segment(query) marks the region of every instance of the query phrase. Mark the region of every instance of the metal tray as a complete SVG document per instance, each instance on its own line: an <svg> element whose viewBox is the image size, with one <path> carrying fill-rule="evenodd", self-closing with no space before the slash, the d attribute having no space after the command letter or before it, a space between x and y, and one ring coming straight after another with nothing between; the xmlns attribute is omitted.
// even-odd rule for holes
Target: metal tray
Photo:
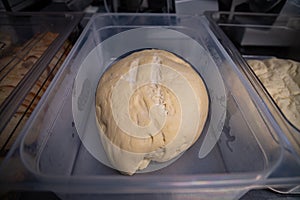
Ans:
<svg viewBox="0 0 300 200"><path fill-rule="evenodd" d="M71 33L75 34L77 25L83 14L77 13L72 14L64 13L59 14L49 13L0 13L0 40L1 44L0 55L0 83L1 87L0 116L0 146L1 158L5 155L12 145L25 122L56 73L68 53L72 47L72 42Z"/></svg>

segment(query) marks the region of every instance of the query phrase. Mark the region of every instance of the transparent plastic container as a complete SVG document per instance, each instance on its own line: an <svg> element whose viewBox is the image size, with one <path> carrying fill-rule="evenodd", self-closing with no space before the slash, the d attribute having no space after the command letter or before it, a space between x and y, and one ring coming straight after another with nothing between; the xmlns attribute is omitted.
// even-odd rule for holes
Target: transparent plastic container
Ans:
<svg viewBox="0 0 300 200"><path fill-rule="evenodd" d="M19 12L21 13L3 12L0 15L0 120L0 159L6 154L27 119L40 97L52 78L71 48L71 40L76 37L76 30L79 34L77 27L82 17L82 13L29 13ZM72 33L73 38L69 37Z"/></svg>
<svg viewBox="0 0 300 200"><path fill-rule="evenodd" d="M93 16L35 110L22 133L1 166L1 189L44 190L53 191L62 197L73 199L87 197L91 199L96 198L134 198L155 198L162 197L166 199L183 198L220 199L237 199L252 188L259 188L275 184L283 185L299 183L299 176L275 178L268 178L283 162L284 148L282 138L278 136L278 131L273 120L268 118L268 113L263 109L265 106L252 86L222 46L211 30L209 22L204 16L151 15L131 15L99 14ZM86 149L77 132L78 126L74 121L72 110L72 98L76 77L82 64L88 56L97 46L115 35L139 28L172 30L191 38L204 48L202 53L188 46L175 45L166 50L184 55L186 60L190 61L197 57L203 57L203 63L199 66L193 66L203 78L209 91L210 101L210 107L215 100L226 104L226 113L218 140L211 150L203 154L199 153L202 146L206 140L213 140L218 131L209 129L209 124L215 119L210 111L205 128L196 143L174 162L168 166L158 170L146 173L139 173L132 176L126 176L102 164ZM99 48L93 64L102 66L99 76L111 62L115 61L114 48L127 49L121 45L135 41L124 37L122 42L115 46L106 46L111 50ZM211 70L210 62L214 64L219 72L225 88L225 99L219 99L213 94L211 78L203 76L206 70ZM160 48L166 41L171 40L175 44L179 38L173 38L169 35L156 34L152 35L145 34L146 39L145 48ZM88 99L94 97L93 93L83 95ZM150 44L146 41L155 41ZM90 101L86 100L87 106Z"/></svg>
<svg viewBox="0 0 300 200"><path fill-rule="evenodd" d="M285 149L283 159L279 167L272 173L271 177L290 177L299 176L300 170L300 131L287 118L263 85L247 63L247 60L261 60L273 58L286 59L290 59L299 62L300 58L299 52L300 44L297 38L300 33L300 16L253 13L240 13L218 12L207 12L206 15L212 26L213 32L225 48L236 64L240 66L243 72L258 93L265 106L266 113L269 113L269 118L272 118L277 129L278 134L281 138ZM279 187L276 191L284 193L300 193L299 187L299 183L288 187Z"/></svg>

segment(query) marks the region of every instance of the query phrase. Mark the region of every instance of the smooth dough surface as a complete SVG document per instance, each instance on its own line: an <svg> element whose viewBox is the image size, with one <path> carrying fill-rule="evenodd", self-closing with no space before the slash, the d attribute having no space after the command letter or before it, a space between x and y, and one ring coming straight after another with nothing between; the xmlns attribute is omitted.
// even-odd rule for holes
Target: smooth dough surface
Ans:
<svg viewBox="0 0 300 200"><path fill-rule="evenodd" d="M274 58L263 60L248 60L248 63L264 86L269 93L272 97L285 116L294 126L300 130L300 63L290 60Z"/></svg>
<svg viewBox="0 0 300 200"><path fill-rule="evenodd" d="M175 157L190 147L199 137L205 124L208 112L209 99L205 85L198 73L185 61L172 53L162 50L150 49L152 50L142 50L131 54L111 65L104 73L100 79L96 93L96 116L99 130L107 157L114 168L127 174L133 174L138 170L147 167L151 160L159 162L165 162Z"/></svg>

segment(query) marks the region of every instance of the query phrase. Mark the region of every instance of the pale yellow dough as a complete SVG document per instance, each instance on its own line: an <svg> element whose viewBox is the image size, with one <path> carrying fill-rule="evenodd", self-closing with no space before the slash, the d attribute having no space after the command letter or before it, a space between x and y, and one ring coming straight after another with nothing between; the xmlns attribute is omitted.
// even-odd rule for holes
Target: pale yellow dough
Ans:
<svg viewBox="0 0 300 200"><path fill-rule="evenodd" d="M290 60L271 58L272 59L260 60L247 60L250 66L258 77L266 89L272 97L285 116L296 128L300 129L300 63Z"/></svg>
<svg viewBox="0 0 300 200"><path fill-rule="evenodd" d="M151 160L159 162L164 162L170 160L189 148L199 137L205 124L208 112L209 99L205 85L201 78L193 68L185 61L172 53L162 50L144 50L133 53L115 63L106 70L102 76L99 82L96 94L96 116L99 130L107 157L113 167L122 172L128 174L134 174L137 170L146 168L149 164Z"/></svg>

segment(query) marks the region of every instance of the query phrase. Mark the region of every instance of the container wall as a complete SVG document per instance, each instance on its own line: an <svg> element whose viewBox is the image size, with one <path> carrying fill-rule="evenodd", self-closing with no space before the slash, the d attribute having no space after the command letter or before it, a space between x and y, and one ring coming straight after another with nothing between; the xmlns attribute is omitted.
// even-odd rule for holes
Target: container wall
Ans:
<svg viewBox="0 0 300 200"><path fill-rule="evenodd" d="M156 188L160 191L170 191L168 187L179 188L187 186L203 188L208 187L213 188L218 186L221 194L223 186L228 195L237 197L256 181L265 179L282 160L282 147L274 129L259 109L261 102L257 101L257 97L252 87L247 82L237 67L212 33L204 17L199 17L168 15L164 16L150 15L133 16L129 15L96 15L89 23L67 59L55 80L52 84L35 111L24 131L22 140L20 144L20 157L27 170L38 180L53 189L68 183L70 188L86 188L86 184L91 185L89 192L101 192L106 190L119 193L125 188L127 193L134 192L139 189L146 192ZM107 46L103 49L97 47L104 41L119 33L144 27L160 29L171 29L192 39L203 48L199 51L191 46L168 35L152 34L148 35L143 47L148 48L159 48L171 41L168 51L175 52L193 64L200 58L199 65L193 66L203 78L209 91L210 106L217 102L225 107L224 120L224 126L215 128L220 129L221 133L216 145L203 156L199 156L199 152L207 136L216 136L210 132L218 132L210 128L210 123L215 120L216 115L210 113L204 129L200 137L195 144L173 163L162 169L153 172L137 174L133 176L125 176L99 162L83 144L79 137L78 131L86 130L87 126L76 127L72 113L72 100L73 88L77 73L85 59L96 46L94 65L100 65L99 77L111 62L118 58L111 52L122 51L126 52L128 46L134 48L137 40L124 38L124 43L114 46ZM212 69L216 65L217 73L220 75L225 94L221 97L214 88L215 78L202 76ZM87 94L86 106L91 107L89 99L93 99L96 95L92 92ZM244 188L239 188L236 192L230 190L228 184L234 187L243 183ZM171 179L175 182L168 182L166 187L163 182ZM175 45L179 41L184 45ZM227 184L221 180L230 180ZM215 109L211 106L210 111ZM110 184L106 184L109 179Z"/></svg>

